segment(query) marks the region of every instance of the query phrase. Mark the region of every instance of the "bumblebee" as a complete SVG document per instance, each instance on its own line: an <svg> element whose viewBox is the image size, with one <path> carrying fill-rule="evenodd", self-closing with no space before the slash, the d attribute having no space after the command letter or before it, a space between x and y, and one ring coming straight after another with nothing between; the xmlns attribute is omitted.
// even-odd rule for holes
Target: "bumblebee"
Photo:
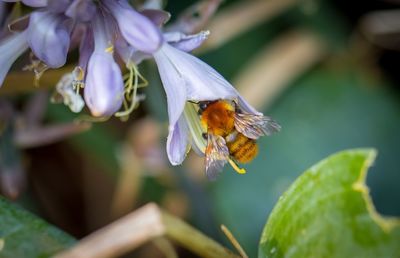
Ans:
<svg viewBox="0 0 400 258"><path fill-rule="evenodd" d="M207 145L205 150L206 162L206 175L211 180L215 180L217 176L222 170L225 164L229 162L236 171L241 174L247 172L243 169L238 167L237 163L247 163L253 160L258 153L258 147L256 140L261 136L269 135L280 130L279 124L274 121L269 117L256 114L251 114L243 112L235 101L223 100L205 101L199 102L199 114L201 118L201 123L205 132L203 136L207 141Z"/></svg>

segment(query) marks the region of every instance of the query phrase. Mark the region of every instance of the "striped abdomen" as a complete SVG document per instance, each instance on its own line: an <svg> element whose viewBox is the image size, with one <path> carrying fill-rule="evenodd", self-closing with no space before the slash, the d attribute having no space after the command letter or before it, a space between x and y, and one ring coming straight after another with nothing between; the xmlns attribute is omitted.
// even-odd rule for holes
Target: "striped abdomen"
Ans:
<svg viewBox="0 0 400 258"><path fill-rule="evenodd" d="M238 132L234 132L226 137L227 146L229 150L230 155L239 162L242 163L247 163L253 160L257 154L258 152L258 147L255 140L248 138L242 134Z"/></svg>

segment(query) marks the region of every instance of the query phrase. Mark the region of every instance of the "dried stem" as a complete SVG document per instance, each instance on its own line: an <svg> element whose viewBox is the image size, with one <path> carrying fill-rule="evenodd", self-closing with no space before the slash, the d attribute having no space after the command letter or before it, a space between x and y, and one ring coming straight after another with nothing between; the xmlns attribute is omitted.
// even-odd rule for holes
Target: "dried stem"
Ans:
<svg viewBox="0 0 400 258"><path fill-rule="evenodd" d="M181 220L163 211L154 204L149 204L93 233L79 242L78 244L54 257L59 258L89 258L94 257L98 258L115 257L123 254L134 249L147 242L162 236L165 236L173 240L202 257L217 258L237 258L239 257L213 240L203 234Z"/></svg>
<svg viewBox="0 0 400 258"><path fill-rule="evenodd" d="M142 183L141 176L144 168L143 167L142 160L138 158L131 145L126 144L121 148L119 157L120 161L121 169L117 183L115 189L110 212L111 219L116 219L122 216L127 214L132 211L137 200Z"/></svg>
<svg viewBox="0 0 400 258"><path fill-rule="evenodd" d="M235 248L240 254L242 258L248 258L248 256L242 247L236 239L231 232L225 225L221 225L221 229L225 235Z"/></svg>
<svg viewBox="0 0 400 258"><path fill-rule="evenodd" d="M67 123L65 124L60 124L34 128L27 128L24 130L20 130L16 132L14 140L16 145L21 148L31 148L53 143L64 139L69 136L84 132L91 128L91 123Z"/></svg>
<svg viewBox="0 0 400 258"><path fill-rule="evenodd" d="M33 72L11 71L7 76L3 84L0 89L0 95L18 94L23 93L37 91L38 87L34 87L34 80L35 80ZM54 88L56 84L64 74L71 72L74 68L74 66L66 66L59 69L53 70L49 70L44 73L40 79L39 85L39 89L43 89Z"/></svg>
<svg viewBox="0 0 400 258"><path fill-rule="evenodd" d="M210 258L216 258L218 257L222 258L227 257L236 258L240 257L211 239L207 237L203 234L187 224L181 220L175 217L164 212L163 215L163 220L165 224L166 234L168 236L184 247L192 251L197 254L201 257Z"/></svg>

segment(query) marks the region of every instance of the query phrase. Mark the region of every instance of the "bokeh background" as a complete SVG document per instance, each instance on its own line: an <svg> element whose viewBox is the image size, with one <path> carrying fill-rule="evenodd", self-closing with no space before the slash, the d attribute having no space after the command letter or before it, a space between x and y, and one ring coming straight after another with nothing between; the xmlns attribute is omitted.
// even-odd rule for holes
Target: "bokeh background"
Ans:
<svg viewBox="0 0 400 258"><path fill-rule="evenodd" d="M141 91L147 98L125 123L113 118L106 122L94 123L90 130L46 146L20 148L10 143L1 149L1 154L14 152L12 159L23 167L14 175L2 175L3 194L10 196L9 188L14 189L11 195L18 203L79 239L148 202L154 202L193 225L201 231L225 245L230 246L219 228L220 223L226 225L251 257L255 257L261 232L271 210L281 194L306 169L325 157L340 150L361 147L375 147L378 151L378 159L368 175L367 181L376 209L384 215L400 215L400 173L398 167L400 144L400 97L399 93L400 77L400 12L400 2L369 0L358 3L328 0L283 0L253 1L225 0L215 15L204 27L211 30L210 40L196 54L236 85L247 99L282 125L282 132L259 140L260 153L254 161L246 166L247 175L238 175L227 165L217 182L207 182L204 172L203 158L190 154L182 166L172 167L166 159L165 148L167 128L166 99L154 65L150 60L139 67L151 84ZM69 122L79 117L60 104L53 104L48 101L52 91L31 87L35 92L14 91L7 85L0 92L1 96L12 100L16 110L24 110L33 99L39 99L46 111L41 120L44 124ZM169 0L165 8L175 17L196 1L177 1ZM164 257L151 243L125 257ZM186 257L196 256L180 248L179 253ZM264 8L250 8L258 5Z"/></svg>

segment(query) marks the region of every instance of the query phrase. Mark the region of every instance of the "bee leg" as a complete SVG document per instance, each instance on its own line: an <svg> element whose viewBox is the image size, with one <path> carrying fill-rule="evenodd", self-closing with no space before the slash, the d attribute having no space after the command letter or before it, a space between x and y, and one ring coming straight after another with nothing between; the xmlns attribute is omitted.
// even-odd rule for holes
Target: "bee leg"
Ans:
<svg viewBox="0 0 400 258"><path fill-rule="evenodd" d="M235 171L240 174L245 174L246 172L247 171L243 168L240 168L230 157L228 160L230 164Z"/></svg>

